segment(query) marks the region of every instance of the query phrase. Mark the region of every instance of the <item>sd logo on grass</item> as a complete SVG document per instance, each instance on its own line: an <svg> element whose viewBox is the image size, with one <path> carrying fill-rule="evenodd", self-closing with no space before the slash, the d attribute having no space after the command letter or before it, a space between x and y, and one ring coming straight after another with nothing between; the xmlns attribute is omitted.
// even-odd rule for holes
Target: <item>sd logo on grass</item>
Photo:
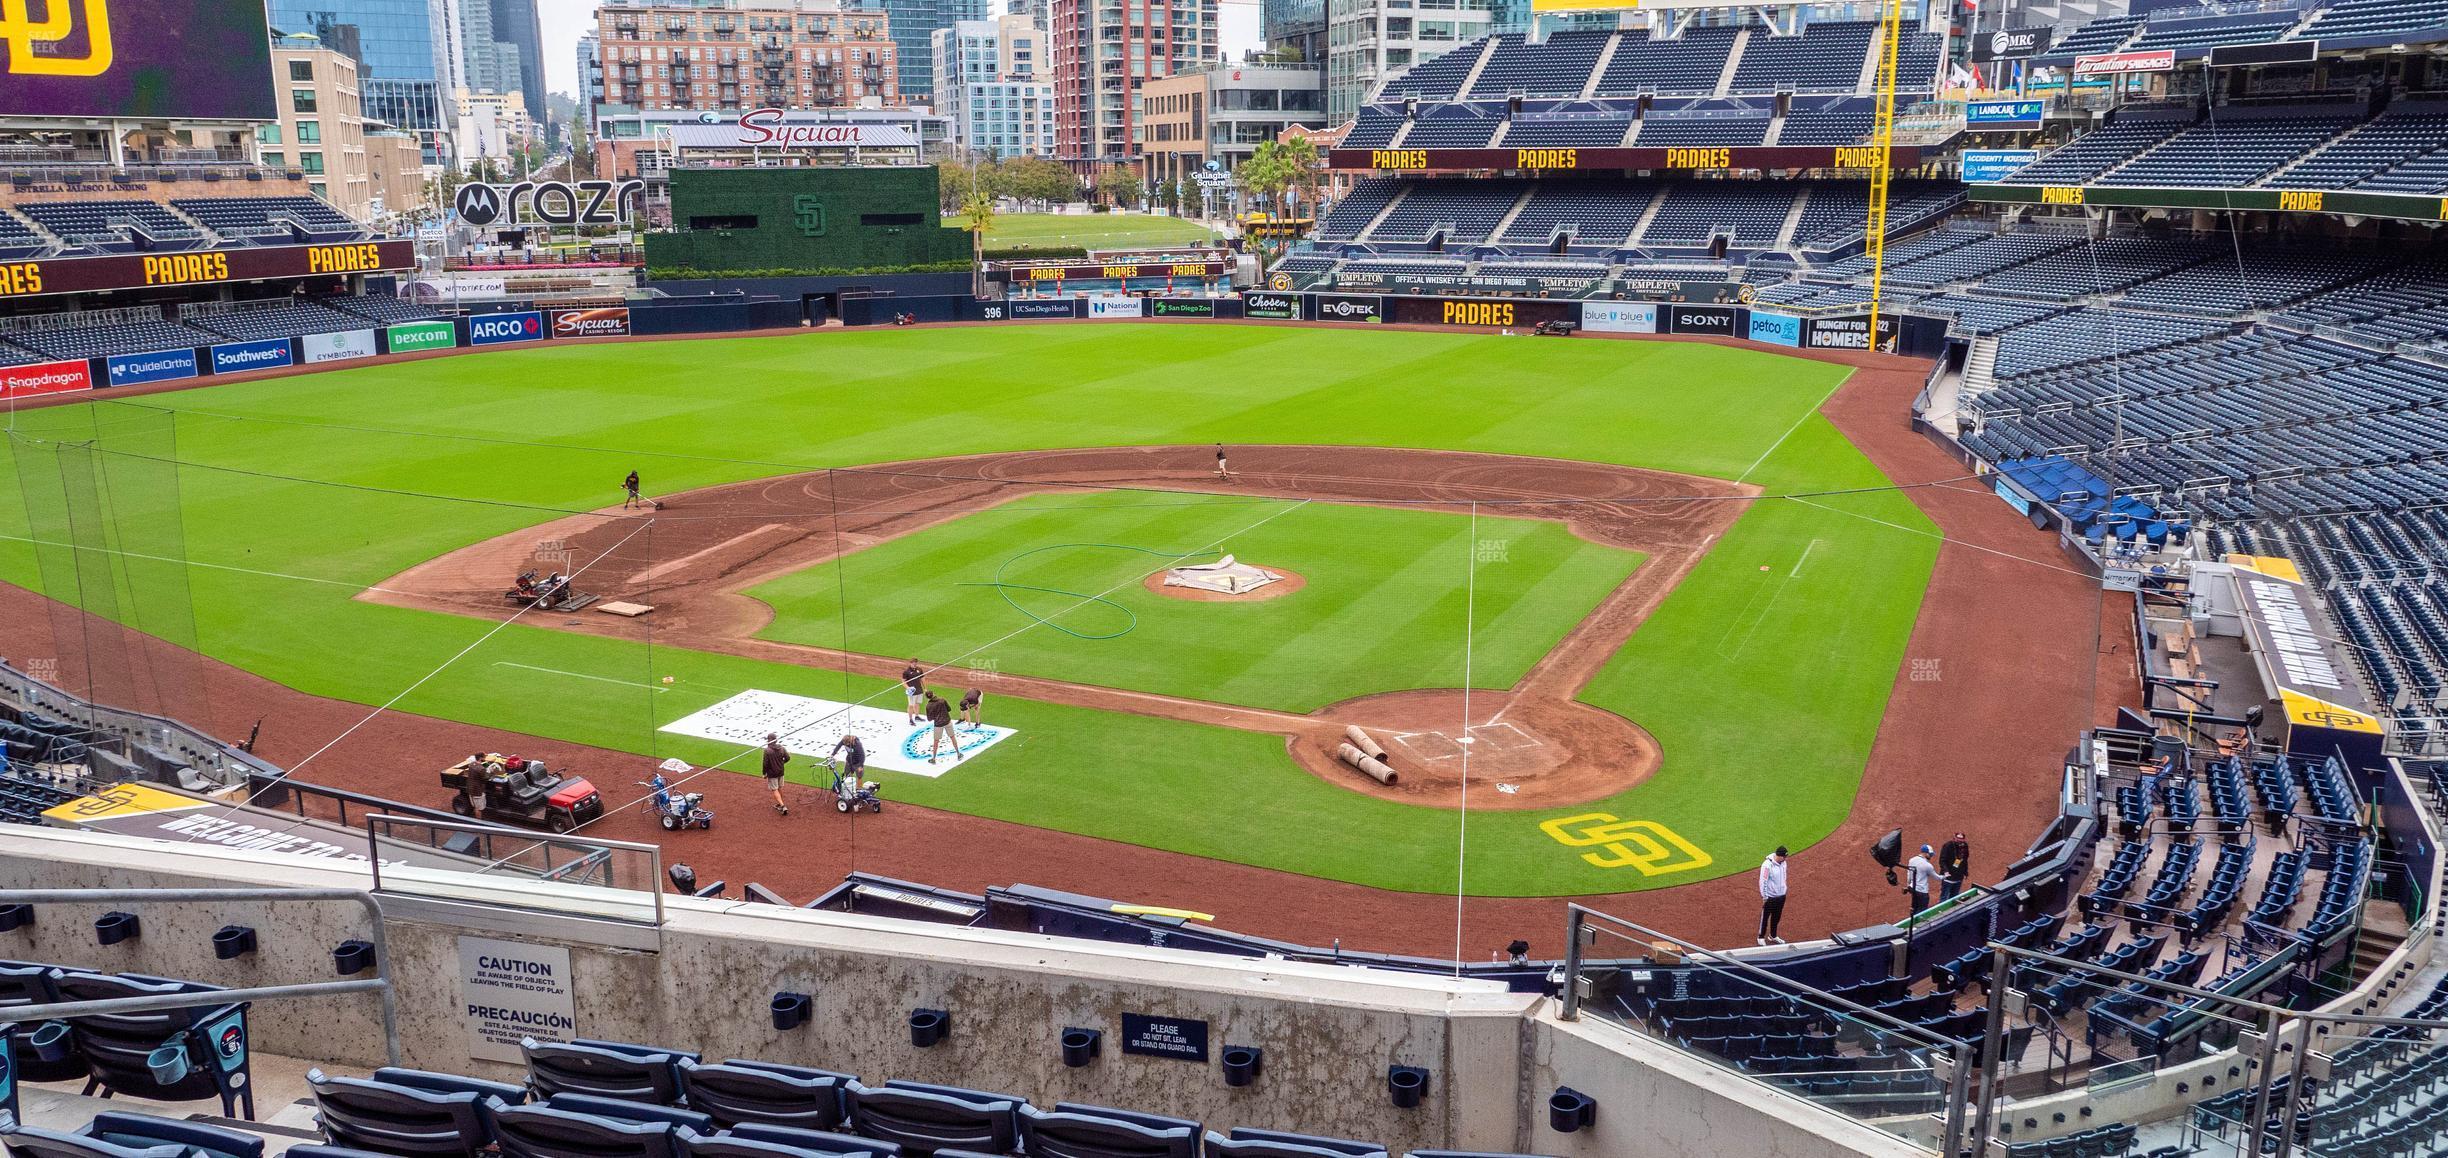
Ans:
<svg viewBox="0 0 2448 1158"><path fill-rule="evenodd" d="M1713 858L1665 826L1653 821L1620 819L1609 813L1593 812L1543 821L1539 827L1555 840L1572 848L1594 848L1600 850L1582 853L1582 859L1598 868L1633 867L1645 875L1662 875L1707 867Z"/></svg>

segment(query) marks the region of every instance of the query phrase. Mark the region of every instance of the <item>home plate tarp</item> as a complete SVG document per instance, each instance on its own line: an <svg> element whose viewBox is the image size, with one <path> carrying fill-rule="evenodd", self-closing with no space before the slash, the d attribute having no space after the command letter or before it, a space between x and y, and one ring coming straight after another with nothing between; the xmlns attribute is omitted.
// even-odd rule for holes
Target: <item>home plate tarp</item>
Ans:
<svg viewBox="0 0 2448 1158"><path fill-rule="evenodd" d="M902 711L751 689L664 726L659 731L738 744L744 748L762 746L768 733L776 733L791 753L819 759L828 754L841 736L850 732L860 736L868 755L867 768L936 778L956 766L948 746L937 764L927 763L928 729L924 723L910 725ZM1017 732L1013 729L986 725L975 728L956 722L954 726L964 758L971 758ZM754 770L755 760L733 766Z"/></svg>
<svg viewBox="0 0 2448 1158"><path fill-rule="evenodd" d="M1177 566L1166 571L1165 585L1196 589L1225 594L1243 594L1280 580L1283 576L1272 571L1237 561L1235 557L1227 554L1218 562Z"/></svg>

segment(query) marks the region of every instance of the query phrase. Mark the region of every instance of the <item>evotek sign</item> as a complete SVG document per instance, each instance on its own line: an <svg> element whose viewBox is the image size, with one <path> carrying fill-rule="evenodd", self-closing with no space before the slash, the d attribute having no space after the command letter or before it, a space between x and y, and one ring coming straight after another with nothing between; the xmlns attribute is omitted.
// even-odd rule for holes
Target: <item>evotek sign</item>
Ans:
<svg viewBox="0 0 2448 1158"><path fill-rule="evenodd" d="M544 335L542 314L534 311L470 316L468 320L469 345L479 346L540 340Z"/></svg>
<svg viewBox="0 0 2448 1158"><path fill-rule="evenodd" d="M460 185L452 200L457 217L476 227L533 223L552 225L607 225L628 223L645 186L639 180L612 181L590 180L573 183L562 181L524 182L506 185L474 183Z"/></svg>
<svg viewBox="0 0 2448 1158"><path fill-rule="evenodd" d="M552 335L555 339L625 335L630 334L630 311L624 307L578 310L559 310L552 313Z"/></svg>
<svg viewBox="0 0 2448 1158"><path fill-rule="evenodd" d="M1315 296L1316 319L1321 321L1375 323L1383 320L1383 298L1376 296L1362 296L1321 294Z"/></svg>

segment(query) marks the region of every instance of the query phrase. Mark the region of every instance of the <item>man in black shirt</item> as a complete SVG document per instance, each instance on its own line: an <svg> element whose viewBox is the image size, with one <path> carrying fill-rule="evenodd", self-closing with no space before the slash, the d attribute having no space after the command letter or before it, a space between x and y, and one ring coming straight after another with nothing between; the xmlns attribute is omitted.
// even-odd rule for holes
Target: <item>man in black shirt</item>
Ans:
<svg viewBox="0 0 2448 1158"><path fill-rule="evenodd" d="M957 763L963 758L960 751L960 742L953 728L953 713L950 704L939 695L928 693L925 697L925 712L930 725L931 742L928 763L934 764L945 740L950 740L953 754Z"/></svg>
<svg viewBox="0 0 2448 1158"><path fill-rule="evenodd" d="M762 754L762 771L765 783L771 794L774 808L780 815L788 816L789 810L782 796L781 788L785 777L788 753L775 733L768 733Z"/></svg>
<svg viewBox="0 0 2448 1158"><path fill-rule="evenodd" d="M966 692L959 704L962 719L973 730L982 726L981 716L982 712L982 689L973 687Z"/></svg>
<svg viewBox="0 0 2448 1158"><path fill-rule="evenodd" d="M641 486L640 477L637 471L633 469L627 474L623 484L624 499L623 508L627 509L633 506L642 505Z"/></svg>
<svg viewBox="0 0 2448 1158"><path fill-rule="evenodd" d="M1939 857L1941 901L1953 898L1961 891L1968 876L1969 862L1969 845L1964 833L1958 832L1942 846Z"/></svg>

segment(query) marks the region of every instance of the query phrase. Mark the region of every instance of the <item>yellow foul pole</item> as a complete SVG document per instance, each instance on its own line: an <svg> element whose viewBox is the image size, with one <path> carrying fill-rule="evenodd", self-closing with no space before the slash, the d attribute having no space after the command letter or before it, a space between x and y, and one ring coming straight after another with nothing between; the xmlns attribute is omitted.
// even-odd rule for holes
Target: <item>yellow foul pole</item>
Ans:
<svg viewBox="0 0 2448 1158"><path fill-rule="evenodd" d="M1871 264L1870 316L1867 324L1872 349L1887 348L1879 344L1878 334L1884 270L1884 240L1887 230L1893 137L1902 16L1905 0L1887 0L1884 13L1877 80L1874 150L1876 164L1871 177L1866 242Z"/></svg>

